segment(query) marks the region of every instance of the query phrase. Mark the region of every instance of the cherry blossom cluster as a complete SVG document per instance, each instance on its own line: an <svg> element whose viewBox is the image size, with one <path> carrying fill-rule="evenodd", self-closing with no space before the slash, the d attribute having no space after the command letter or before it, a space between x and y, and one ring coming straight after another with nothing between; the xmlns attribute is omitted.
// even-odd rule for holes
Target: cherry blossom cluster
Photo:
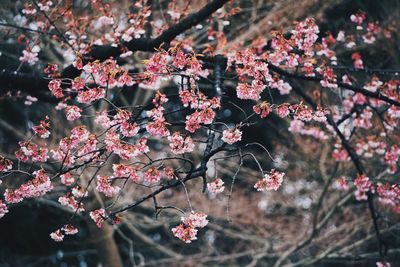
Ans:
<svg viewBox="0 0 400 267"><path fill-rule="evenodd" d="M33 47L28 47L22 51L23 55L18 59L22 62L25 62L29 64L29 65L33 65L38 62L39 59L38 56L41 49L40 48L38 45L33 45Z"/></svg>
<svg viewBox="0 0 400 267"><path fill-rule="evenodd" d="M90 214L89 212L90 217L95 223L98 228L101 228L106 219L106 211L102 208L91 211ZM117 215L112 218L111 219L111 223L115 224L119 224L121 221L121 217L118 215Z"/></svg>
<svg viewBox="0 0 400 267"><path fill-rule="evenodd" d="M49 132L50 124L49 119L46 115L46 119L41 121L40 121L39 125L33 126L32 128L35 133L36 134L41 138L48 138L50 135L50 130Z"/></svg>
<svg viewBox="0 0 400 267"><path fill-rule="evenodd" d="M372 187L372 183L370 180L370 178L362 174L359 174L354 181L354 185L355 185L357 189L355 192L355 196L357 200L366 200L367 198L367 192L371 191L373 189Z"/></svg>
<svg viewBox="0 0 400 267"><path fill-rule="evenodd" d="M181 217L181 219L182 223L177 226L178 227L172 228L172 231L173 235L186 243L191 243L192 241L197 239L197 235L198 229L196 228L203 228L208 224L208 220L206 219L207 215L203 213L199 212L193 212L188 215L184 217Z"/></svg>
<svg viewBox="0 0 400 267"><path fill-rule="evenodd" d="M135 82L125 69L119 66L115 60L111 59L106 60L103 62L96 61L87 63L86 65L82 65L82 60L78 57L73 65L82 71L81 76L77 77L72 80L64 80L57 78L50 81L48 87L54 96L61 99L73 93L77 93L76 101L83 104L89 104L97 100L104 98L106 93L106 89L111 88L127 86L132 86ZM75 108L74 112L79 114L79 110ZM57 76L57 74L53 74L53 76Z"/></svg>
<svg viewBox="0 0 400 267"><path fill-rule="evenodd" d="M283 178L285 174L284 172L280 172L274 169L273 168L270 172L265 174L263 179L257 182L254 186L254 188L258 191L275 190L274 191L278 190L281 185L283 181Z"/></svg>
<svg viewBox="0 0 400 267"><path fill-rule="evenodd" d="M297 133L305 136L309 136L321 141L329 139L329 137L325 132L324 130L318 127L310 126L305 126L305 124L303 121L294 119L296 120L291 121L290 125L288 129L291 133Z"/></svg>
<svg viewBox="0 0 400 267"><path fill-rule="evenodd" d="M48 154L48 150L47 148L39 147L38 145L31 141L20 141L19 143L20 149L15 152L15 156L22 162L26 162L30 159L34 162L46 162L49 158Z"/></svg>
<svg viewBox="0 0 400 267"><path fill-rule="evenodd" d="M399 160L400 153L400 149L397 144L393 144L389 149L388 148L384 156L384 159L386 163L389 167L389 173L395 173L398 169L397 164Z"/></svg>
<svg viewBox="0 0 400 267"><path fill-rule="evenodd" d="M158 136L165 137L171 134L167 127L169 125L168 124L164 116L165 108L164 110L163 104L167 102L169 100L168 99L165 94L163 94L159 91L157 91L155 96L152 102L155 107L147 112L147 114L151 119L151 121L147 124L146 129L149 134L153 136Z"/></svg>
<svg viewBox="0 0 400 267"><path fill-rule="evenodd" d="M195 146L194 145L192 138L189 136L183 136L178 132L174 132L171 136L167 137L170 142L170 146L169 144L171 151L175 154L180 154L189 153L193 151Z"/></svg>
<svg viewBox="0 0 400 267"><path fill-rule="evenodd" d="M54 189L49 177L43 169L33 172L34 179L31 180L23 184L18 188L13 190L9 189L6 189L4 195L6 202L11 203L16 203L20 202L24 199L31 198L37 198L42 196Z"/></svg>
<svg viewBox="0 0 400 267"><path fill-rule="evenodd" d="M139 182L140 181L140 177L137 171L137 168L133 167L134 166L126 165L121 163L119 164L113 164L113 175L115 178L120 177L126 177L130 179L135 182Z"/></svg>
<svg viewBox="0 0 400 267"><path fill-rule="evenodd" d="M372 22L367 22L367 17L365 12L361 11L360 11L355 14L350 15L350 19L355 25L356 23L356 29L361 33L362 41L367 44L371 44L375 42L378 34L382 32L382 30L380 26L376 23ZM386 30L384 30L384 32L385 36L390 37L390 32ZM351 39L354 36L350 36Z"/></svg>
<svg viewBox="0 0 400 267"><path fill-rule="evenodd" d="M67 137L62 138L59 143L58 147L51 150L54 159L60 162L65 166L72 167L74 163L80 163L88 161L95 161L95 160L99 154L98 147L97 149L98 141L95 135L90 133L84 125L74 127L71 131L71 135Z"/></svg>
<svg viewBox="0 0 400 267"><path fill-rule="evenodd" d="M336 142L334 150L332 152L332 157L335 161L340 162L346 162L350 160L349 154L348 153L346 149L342 147L342 145Z"/></svg>
<svg viewBox="0 0 400 267"><path fill-rule="evenodd" d="M160 181L161 177L161 172L155 167L150 167L144 174L144 178L146 182L151 183L158 183Z"/></svg>
<svg viewBox="0 0 400 267"><path fill-rule="evenodd" d="M188 76L194 79L198 79L200 75L208 73L202 69L202 65L195 54L189 53L185 53L182 49L182 43L178 43L173 47L172 47L166 51L164 49L160 49L148 60L146 60L146 72L143 74L146 79L145 84L153 84L160 78L160 74L170 75L177 71L180 71L182 75ZM191 51L193 49L190 47L185 47L187 51Z"/></svg>
<svg viewBox="0 0 400 267"><path fill-rule="evenodd" d="M35 135L27 141L21 141L15 154L18 160L24 163L30 161L41 164L48 161L48 151L60 166L60 171L52 176L43 169L31 173L22 171L19 166L15 171L28 176L30 180L15 189L5 189L4 202L0 199L0 219L8 212L8 205L19 202L26 198L42 197L53 189L52 179L60 178L60 183L66 187L66 192L57 198L59 203L77 213L85 211L84 202L89 195L88 189L95 183L95 190L111 198L121 194L123 187L121 181L159 188L185 182L179 175L187 172L181 168L167 166L167 152L177 155L195 153L195 144L203 126L209 131L222 132L221 140L232 147L240 147L243 135L241 122L232 127L229 121L223 129L218 128L217 115L221 105L221 94L210 98L199 84L200 79L212 78L204 63L205 55L196 54L193 41L181 36L169 46L161 45L144 63L143 72L134 73L119 65L121 61L111 58L101 61L84 56L96 45L108 45L120 49L120 57L131 63L133 53L124 44L144 35L147 21L153 11L142 1L136 1L131 8L139 11L118 17L97 1L88 3L93 10L101 11L101 16L80 18L68 11L64 19L69 30L65 32L68 47L65 53L72 64L80 73L77 77L64 79L56 64L49 64L43 69L49 78L48 89L59 102L56 109L64 111L68 121L86 120L90 117L88 108L104 102L111 108L102 110L95 115L94 122L103 131L98 133L92 128L73 122L74 128L51 149L34 142L36 137L47 139L50 135L50 122L48 116L32 129ZM239 99L252 101L255 117L266 118L273 111L281 118L292 117L289 128L290 132L313 137L320 141L331 141L335 144L331 157L338 162L347 162L351 159L348 151L327 122L328 109L318 106L314 109L302 104L274 103L271 94L271 103L264 100L265 92L275 88L281 95L287 95L296 89L288 82L291 75L279 74L276 68L296 76L316 79L324 89L322 93L340 93L340 105L332 106L334 122L339 122L344 115L349 114L350 125L343 122L344 136L350 140L353 130L368 131L367 140L355 136L356 156L367 158L378 157L391 174L396 172L400 153L399 147L393 141L391 146L384 140L387 136L374 137L375 113L383 111L383 128L389 133L395 132L400 116L400 108L381 99L369 98L362 89L400 102L398 91L400 80L385 81L376 76L361 82L349 73L341 76L336 68L340 60L333 49L342 42L346 48L354 48L360 40L367 44L373 43L382 31L378 24L367 22L365 13L360 12L350 17L358 32L354 35L347 35L342 31L335 37L329 33L318 41L320 31L314 20L310 18L297 22L289 37L274 31L270 49L266 49L268 43L265 37L258 38L252 42L251 48L226 53L228 67L223 71L237 74L236 94ZM364 174L359 174L353 181L356 199L364 200L376 192L380 203L400 213L400 191L397 184L375 183ZM126 89L134 85L154 90L154 96L150 104L137 109L132 107L117 107L112 101L115 88ZM200 212L192 212L181 218L182 223L172 229L172 234L187 244L197 239L198 229L208 225L207 215ZM180 86L178 95L183 119L182 128L176 129L173 121L168 119L171 113L179 110L169 110L175 96L168 96L158 89L165 80L173 81ZM286 173L271 169L253 187L258 191L278 191ZM112 165L112 173L96 173L86 188L80 186L80 167L95 167L99 170L113 155L119 162ZM40 43L27 41L20 58L21 63L35 65L39 61ZM120 217L104 207L89 212L91 218L99 228L108 220L113 223L120 223ZM227 42L225 34L210 27L207 31L208 40L217 40L216 48L206 44L203 54L212 55ZM53 5L52 1L41 1L37 6L27 4L21 12L30 20L40 11L48 12ZM66 235L74 235L79 231L74 225L67 224L51 233L50 237L57 242L62 241ZM152 141L169 145L169 150L154 161L150 152ZM351 60L356 71L362 71L368 63L361 53L351 51ZM209 194L222 193L225 189L223 180L218 178L206 184ZM178 23L183 11L173 2L168 5L167 17ZM13 162L0 155L0 172L8 174L13 169ZM337 180L337 187L348 191L349 185L344 175ZM228 17L239 11L232 10L220 16L225 27L229 24ZM339 81L346 85L360 86L359 93L339 87ZM52 29L47 21L36 21L37 27L44 31ZM154 25L153 34L161 34L169 25ZM313 95L321 105L326 102L321 93ZM30 105L38 99L27 95L26 103ZM377 267L391 267L388 262L378 262ZM87 28L101 32L100 36L88 33ZM318 124L317 128L306 123ZM212 84L218 87L219 81Z"/></svg>
<svg viewBox="0 0 400 267"><path fill-rule="evenodd" d="M193 133L201 127L201 124L210 125L214 121L216 114L215 110L220 108L220 99L216 97L209 99L206 95L199 91L194 88L190 90L186 89L180 91L179 94L180 99L184 107L188 107L196 111L186 116L185 129L191 133Z"/></svg>
<svg viewBox="0 0 400 267"><path fill-rule="evenodd" d="M118 194L121 188L117 186L113 186L110 182L109 179L111 178L108 176L102 175L98 175L97 178L97 183L96 187L97 191L101 192L108 197L112 197L117 194Z"/></svg>
<svg viewBox="0 0 400 267"><path fill-rule="evenodd" d="M218 178L213 181L214 182L207 183L207 189L211 194L215 194L222 193L225 189L224 183L222 179Z"/></svg>
<svg viewBox="0 0 400 267"><path fill-rule="evenodd" d="M225 142L229 144L233 144L241 140L242 138L242 131L237 128L230 128L223 131L223 133L222 140Z"/></svg>
<svg viewBox="0 0 400 267"><path fill-rule="evenodd" d="M357 154L358 155L367 158L371 158L375 155L380 156L384 155L386 150L386 143L381 140L380 140L374 136L367 136L367 140L364 140L360 139L357 143L355 150ZM388 153L389 156L392 153ZM395 152L395 150L392 151Z"/></svg>
<svg viewBox="0 0 400 267"><path fill-rule="evenodd" d="M264 62L261 57L256 54L252 49L245 49L247 50L237 52L228 57L228 67L235 67L235 70L238 75L239 82L236 88L237 97L241 99L259 100L261 93L268 87L279 90L280 94L288 94L291 90L289 83L285 82L277 77L272 77L269 71L268 63ZM251 83L245 82L249 79L252 79Z"/></svg>
<svg viewBox="0 0 400 267"><path fill-rule="evenodd" d="M96 224L97 227L100 228L101 228L102 224L105 220L106 214L104 209L96 209L98 210L91 211L89 214L91 218Z"/></svg>
<svg viewBox="0 0 400 267"><path fill-rule="evenodd" d="M82 198L85 194L82 194L82 188L78 187L79 188L75 188L70 192L66 193L65 195L58 198L58 202L63 206L68 207L77 213L85 211L83 204L81 200Z"/></svg>
<svg viewBox="0 0 400 267"><path fill-rule="evenodd" d="M382 184L383 183L378 183L376 189L376 191L379 197L379 202L387 206L392 207L393 211L397 213L400 213L400 188L398 184L394 184L392 185L388 183Z"/></svg>
<svg viewBox="0 0 400 267"><path fill-rule="evenodd" d="M345 176L340 176L336 181L336 187L341 190L347 190L349 189L349 185L347 180Z"/></svg>

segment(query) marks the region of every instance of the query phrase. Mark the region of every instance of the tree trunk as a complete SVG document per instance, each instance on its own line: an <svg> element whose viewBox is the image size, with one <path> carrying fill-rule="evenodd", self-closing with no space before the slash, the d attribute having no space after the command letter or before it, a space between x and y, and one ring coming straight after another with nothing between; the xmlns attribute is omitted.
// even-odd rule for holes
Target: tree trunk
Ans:
<svg viewBox="0 0 400 267"><path fill-rule="evenodd" d="M95 243L95 246L98 253L99 260L102 264L102 267L121 267L123 266L121 258L119 254L118 248L113 237L113 232L109 224L103 223L102 228L98 228L93 221L88 221L88 227L90 234L92 240L90 241Z"/></svg>

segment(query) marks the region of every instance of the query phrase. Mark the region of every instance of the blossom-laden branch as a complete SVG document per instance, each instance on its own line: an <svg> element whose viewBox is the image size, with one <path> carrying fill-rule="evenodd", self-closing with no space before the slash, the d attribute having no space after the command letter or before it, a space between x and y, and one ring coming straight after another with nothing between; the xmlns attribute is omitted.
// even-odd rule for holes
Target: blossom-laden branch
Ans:
<svg viewBox="0 0 400 267"><path fill-rule="evenodd" d="M102 61L112 57L117 57L121 55L126 47L133 52L139 51L148 52L153 52L162 45L168 46L172 40L189 29L210 17L213 13L224 5L229 0L213 0L197 12L190 15L170 27L157 37L155 38L134 38L129 41L116 46L102 46L94 45L90 50L90 52L84 55L84 62L88 62L98 60ZM46 92L48 81L36 75L32 75L17 71L12 71L3 69L0 76L0 88L4 89L2 91L19 89L38 97L40 99L46 101L54 101L46 96L44 92ZM62 78L68 78L73 79L81 74L81 70L72 65L70 65L63 70L62 74ZM70 44L67 40L66 44Z"/></svg>

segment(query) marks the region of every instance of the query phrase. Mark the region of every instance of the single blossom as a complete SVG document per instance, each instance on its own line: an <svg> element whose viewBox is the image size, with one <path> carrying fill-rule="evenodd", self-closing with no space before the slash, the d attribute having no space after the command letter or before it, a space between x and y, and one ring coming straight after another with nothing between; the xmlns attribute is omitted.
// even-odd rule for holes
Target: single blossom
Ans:
<svg viewBox="0 0 400 267"><path fill-rule="evenodd" d="M63 241L64 237L64 234L63 234L61 229L60 229L56 230L57 231L51 233L50 236L54 241L59 242Z"/></svg>
<svg viewBox="0 0 400 267"><path fill-rule="evenodd" d="M68 225L64 225L62 229L66 235L74 235L78 233L78 229L74 226L70 224L66 224Z"/></svg>

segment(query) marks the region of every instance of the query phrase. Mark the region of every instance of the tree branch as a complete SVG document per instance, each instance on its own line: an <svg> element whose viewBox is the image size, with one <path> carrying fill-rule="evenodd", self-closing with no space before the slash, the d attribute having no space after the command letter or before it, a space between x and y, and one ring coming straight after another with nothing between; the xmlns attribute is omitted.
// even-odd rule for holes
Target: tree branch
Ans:
<svg viewBox="0 0 400 267"><path fill-rule="evenodd" d="M189 15L177 23L173 25L156 38L138 38L122 44L116 47L112 46L93 46L90 52L84 56L84 63L95 60L103 61L111 57L117 57L123 52L122 48L126 47L133 52L138 51L149 52L153 52L164 43L167 47L172 40L192 27L205 20L225 4L229 0L215 0L210 2L197 12ZM0 95L5 89L16 90L21 90L30 94L46 102L58 102L57 100L47 94L47 86L49 81L39 76L35 76L30 74L5 70L0 71L0 90ZM72 79L80 75L81 71L70 65L63 70L61 74L62 78L68 78Z"/></svg>

